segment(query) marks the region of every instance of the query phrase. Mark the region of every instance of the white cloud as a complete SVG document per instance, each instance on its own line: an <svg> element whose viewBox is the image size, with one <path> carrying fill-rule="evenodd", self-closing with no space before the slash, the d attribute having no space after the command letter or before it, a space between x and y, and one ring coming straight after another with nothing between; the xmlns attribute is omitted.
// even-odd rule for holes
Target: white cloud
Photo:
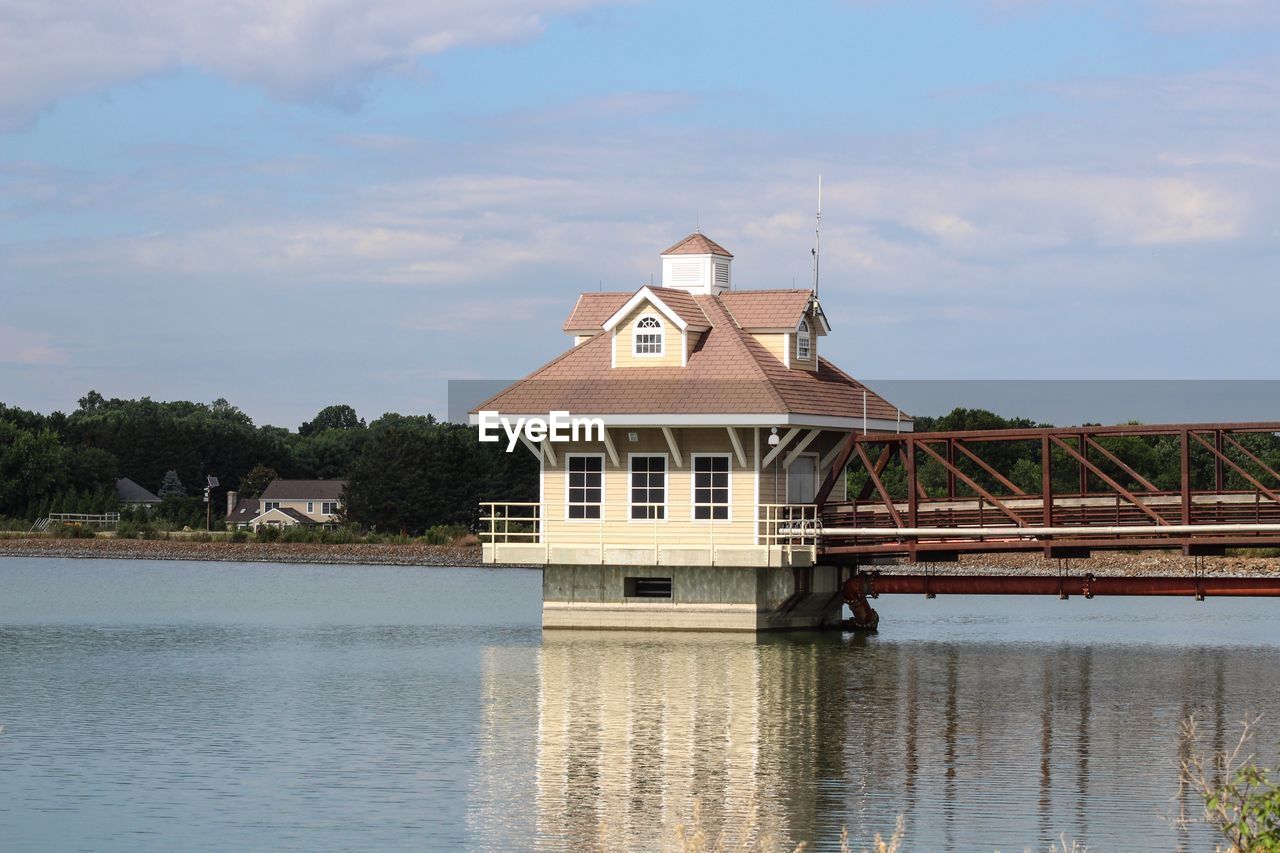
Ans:
<svg viewBox="0 0 1280 853"><path fill-rule="evenodd" d="M263 90L279 100L328 99L343 105L356 104L371 74L392 68L412 73L415 60L461 46L507 42L539 35L550 17L578 12L600 5L602 0L467 0L225 0L172 0L162 3L120 3L109 0L33 3L22 0L0 0L0 128L20 124L62 97L98 91L120 83L193 66Z"/></svg>

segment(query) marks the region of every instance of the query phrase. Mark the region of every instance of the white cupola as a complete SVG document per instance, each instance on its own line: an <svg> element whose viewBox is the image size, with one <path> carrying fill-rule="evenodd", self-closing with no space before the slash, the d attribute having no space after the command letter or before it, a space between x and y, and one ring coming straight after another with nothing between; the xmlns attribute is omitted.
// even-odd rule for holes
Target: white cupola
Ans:
<svg viewBox="0 0 1280 853"><path fill-rule="evenodd" d="M695 232L672 246L662 253L662 287L684 290L692 294L717 295L731 288L731 270L732 254L718 244L699 232Z"/></svg>

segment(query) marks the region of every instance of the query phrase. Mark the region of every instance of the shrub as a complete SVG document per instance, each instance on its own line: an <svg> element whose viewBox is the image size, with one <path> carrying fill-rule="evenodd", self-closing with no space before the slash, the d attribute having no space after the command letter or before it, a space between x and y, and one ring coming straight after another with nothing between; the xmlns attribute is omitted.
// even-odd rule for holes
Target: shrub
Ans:
<svg viewBox="0 0 1280 853"><path fill-rule="evenodd" d="M295 526L283 528L280 535L280 541L295 543L304 543L320 541L323 534L323 530L314 528L310 526L296 525Z"/></svg>
<svg viewBox="0 0 1280 853"><path fill-rule="evenodd" d="M264 525L257 528L256 533L256 538L258 542L270 543L280 540L280 528L273 526Z"/></svg>
<svg viewBox="0 0 1280 853"><path fill-rule="evenodd" d="M236 543L242 543L248 540L248 535L243 528L237 528L232 531L229 537L229 541Z"/></svg>
<svg viewBox="0 0 1280 853"><path fill-rule="evenodd" d="M50 527L50 532L53 537L58 538L73 539L94 538L96 534L88 525L68 524L56 524Z"/></svg>
<svg viewBox="0 0 1280 853"><path fill-rule="evenodd" d="M349 526L323 531L322 541L332 544L353 544L362 541L364 537L358 530Z"/></svg>
<svg viewBox="0 0 1280 853"><path fill-rule="evenodd" d="M427 529L422 537L424 543L434 545L448 545L467 535L468 531L467 526L455 524L456 525L437 525Z"/></svg>
<svg viewBox="0 0 1280 853"><path fill-rule="evenodd" d="M1198 720L1193 716L1183 722L1183 738L1194 746L1182 767L1184 780L1200 792L1204 803L1204 818L1229 842L1229 851L1280 851L1280 772L1259 766L1251 755L1245 755L1257 718L1243 721L1240 738L1233 750L1218 753L1207 760L1194 745L1198 743Z"/></svg>

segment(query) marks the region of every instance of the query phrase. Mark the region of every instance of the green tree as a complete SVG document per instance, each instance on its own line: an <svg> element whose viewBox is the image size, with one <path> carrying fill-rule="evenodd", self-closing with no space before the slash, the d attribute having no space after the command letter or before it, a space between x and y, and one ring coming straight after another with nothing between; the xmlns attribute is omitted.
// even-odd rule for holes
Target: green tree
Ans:
<svg viewBox="0 0 1280 853"><path fill-rule="evenodd" d="M478 442L475 429L452 424L386 427L373 436L348 475L344 501L350 520L379 530L402 531L417 535L436 525L475 525L480 500L531 500L537 493L537 464L528 453L506 453L497 445Z"/></svg>
<svg viewBox="0 0 1280 853"><path fill-rule="evenodd" d="M86 492L96 492L110 488L114 489L115 482L118 478L119 464L113 453L96 447L77 446L65 448L65 463L67 480L75 487Z"/></svg>
<svg viewBox="0 0 1280 853"><path fill-rule="evenodd" d="M279 476L275 469L260 464L255 466L240 479L239 497L259 497L269 484Z"/></svg>
<svg viewBox="0 0 1280 853"><path fill-rule="evenodd" d="M356 429L329 429L298 439L294 449L295 459L308 478L341 479L345 477L367 443L370 433L366 428Z"/></svg>
<svg viewBox="0 0 1280 853"><path fill-rule="evenodd" d="M176 470L170 469L165 474L157 495L162 499L187 497L187 492Z"/></svg>
<svg viewBox="0 0 1280 853"><path fill-rule="evenodd" d="M35 432L24 430L7 420L0 420L0 514L20 516L34 503L51 498L66 483L66 475L63 450L55 433L46 427Z"/></svg>
<svg viewBox="0 0 1280 853"><path fill-rule="evenodd" d="M304 422L298 429L298 434L304 437L328 430L349 430L364 429L365 425L363 420L358 417L356 412L350 405L331 405L321 410L312 421Z"/></svg>

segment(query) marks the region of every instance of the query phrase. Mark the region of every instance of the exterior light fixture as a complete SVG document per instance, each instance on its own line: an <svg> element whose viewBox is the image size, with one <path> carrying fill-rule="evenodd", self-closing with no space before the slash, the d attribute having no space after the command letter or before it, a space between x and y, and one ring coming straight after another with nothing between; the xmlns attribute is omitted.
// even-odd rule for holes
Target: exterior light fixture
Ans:
<svg viewBox="0 0 1280 853"><path fill-rule="evenodd" d="M773 427L768 438L768 445L775 448L780 442L780 438L778 434L778 427Z"/></svg>

